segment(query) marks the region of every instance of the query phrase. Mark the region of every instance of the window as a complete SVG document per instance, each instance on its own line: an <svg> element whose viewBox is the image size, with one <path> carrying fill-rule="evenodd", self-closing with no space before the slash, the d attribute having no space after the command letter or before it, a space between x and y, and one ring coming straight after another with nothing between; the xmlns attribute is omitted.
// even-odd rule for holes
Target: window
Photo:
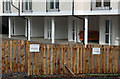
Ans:
<svg viewBox="0 0 120 79"><path fill-rule="evenodd" d="M2 10L6 13L10 13L11 11L11 5L9 0L5 0L3 3L3 6L4 10Z"/></svg>
<svg viewBox="0 0 120 79"><path fill-rule="evenodd" d="M51 11L59 11L59 0L51 0L47 2L48 4L47 3L48 7L48 10Z"/></svg>
<svg viewBox="0 0 120 79"><path fill-rule="evenodd" d="M28 12L32 11L32 1L30 0L24 0L23 7L23 11L26 11L24 12L28 11Z"/></svg>
<svg viewBox="0 0 120 79"><path fill-rule="evenodd" d="M92 2L92 10L109 10L110 8L110 0L97 0L94 2Z"/></svg>

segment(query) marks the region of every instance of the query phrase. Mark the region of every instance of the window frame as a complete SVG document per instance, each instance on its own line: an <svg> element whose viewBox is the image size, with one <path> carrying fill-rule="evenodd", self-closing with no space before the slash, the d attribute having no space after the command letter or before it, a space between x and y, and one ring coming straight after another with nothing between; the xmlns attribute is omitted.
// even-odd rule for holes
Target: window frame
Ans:
<svg viewBox="0 0 120 79"><path fill-rule="evenodd" d="M11 13L11 7L10 0L4 0L3 3L3 13ZM8 5L8 6L7 7L7 5Z"/></svg>
<svg viewBox="0 0 120 79"><path fill-rule="evenodd" d="M104 5L105 1L106 0L101 0L101 4L100 5L102 6L98 7L97 6L97 0L93 0L95 1L91 3L93 3L92 6L92 10L110 10L111 9L110 6L111 5L107 6ZM110 4L110 0L109 1L109 5Z"/></svg>
<svg viewBox="0 0 120 79"><path fill-rule="evenodd" d="M23 8L22 12L32 12L32 0L24 0L22 3L22 8L23 6L22 10ZM26 9L27 6L28 9ZM26 3L27 3L27 4L26 5Z"/></svg>
<svg viewBox="0 0 120 79"><path fill-rule="evenodd" d="M51 12L56 11L60 11L59 8L59 0L49 0L47 3L47 9L48 7L47 11ZM51 8L51 1L53 4L53 8ZM58 3L58 9L57 6L57 1Z"/></svg>

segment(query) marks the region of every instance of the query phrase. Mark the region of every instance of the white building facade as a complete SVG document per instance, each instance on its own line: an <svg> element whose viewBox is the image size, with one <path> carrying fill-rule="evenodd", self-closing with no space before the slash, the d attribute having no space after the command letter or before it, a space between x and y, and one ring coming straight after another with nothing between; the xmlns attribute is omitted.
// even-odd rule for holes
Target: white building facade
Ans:
<svg viewBox="0 0 120 79"><path fill-rule="evenodd" d="M85 46L86 45L92 40L92 41L96 41L100 44L117 45L119 45L120 43L120 31L119 33L120 27L120 4L120 0L1 0L0 4L0 12L1 16L9 16L8 23L9 21L9 37L10 39L12 35L23 35L28 38L29 42L31 37L38 37L46 39L51 39L51 43L55 43L55 40L58 39L66 39L69 41L80 42L84 41ZM98 32L98 36L97 34Z"/></svg>

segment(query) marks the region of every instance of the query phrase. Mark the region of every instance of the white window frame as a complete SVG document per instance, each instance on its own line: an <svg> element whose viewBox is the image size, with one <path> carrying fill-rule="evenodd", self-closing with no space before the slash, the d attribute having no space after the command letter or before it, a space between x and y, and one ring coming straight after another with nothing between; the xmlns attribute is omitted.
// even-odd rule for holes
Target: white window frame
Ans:
<svg viewBox="0 0 120 79"><path fill-rule="evenodd" d="M24 0L23 9L24 12L32 12L32 1L30 0ZM26 5L28 8L29 9L26 9ZM26 4L27 1L27 6ZM30 5L31 2L31 7Z"/></svg>
<svg viewBox="0 0 120 79"><path fill-rule="evenodd" d="M56 2L59 2L59 0L53 0L49 0L49 4L47 4L48 6L48 10L51 11L59 11L59 7L57 8L56 9L56 5L57 7ZM52 10L51 6L51 2L53 1L54 5Z"/></svg>
<svg viewBox="0 0 120 79"><path fill-rule="evenodd" d="M110 6L104 6L104 4L105 0L101 0L102 2L101 3L101 7L96 7L96 2L97 4L96 0L95 0L91 3L94 3L92 5L92 9L95 10L110 10Z"/></svg>
<svg viewBox="0 0 120 79"><path fill-rule="evenodd" d="M4 13L10 13L11 11L11 9L10 0L4 0L3 5L4 3Z"/></svg>
<svg viewBox="0 0 120 79"><path fill-rule="evenodd" d="M109 33L107 33L105 32L105 43L106 45L111 45L112 44L112 24L110 19L105 20L105 22L108 20L109 21ZM108 35L109 36L109 43L106 43L106 35ZM106 25L105 25L105 31L106 31ZM106 23L105 24L106 24Z"/></svg>

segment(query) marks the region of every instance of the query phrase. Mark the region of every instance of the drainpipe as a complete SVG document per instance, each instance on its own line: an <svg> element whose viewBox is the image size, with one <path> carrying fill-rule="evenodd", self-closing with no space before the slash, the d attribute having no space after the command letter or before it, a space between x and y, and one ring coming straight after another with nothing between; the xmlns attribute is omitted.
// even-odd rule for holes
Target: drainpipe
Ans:
<svg viewBox="0 0 120 79"><path fill-rule="evenodd" d="M78 19L82 19L83 21L83 44L85 45L84 39L85 40L84 38L85 34L84 36L85 28L85 24L84 26L85 20L85 19L81 17L74 15L74 0L73 0L72 5L72 16L78 18Z"/></svg>
<svg viewBox="0 0 120 79"><path fill-rule="evenodd" d="M21 17L20 14L20 0L18 2L18 7L17 7L13 4L13 0L11 0L11 4L14 8L18 10L18 16L26 20L27 22L27 41L28 39L28 19L24 17Z"/></svg>

